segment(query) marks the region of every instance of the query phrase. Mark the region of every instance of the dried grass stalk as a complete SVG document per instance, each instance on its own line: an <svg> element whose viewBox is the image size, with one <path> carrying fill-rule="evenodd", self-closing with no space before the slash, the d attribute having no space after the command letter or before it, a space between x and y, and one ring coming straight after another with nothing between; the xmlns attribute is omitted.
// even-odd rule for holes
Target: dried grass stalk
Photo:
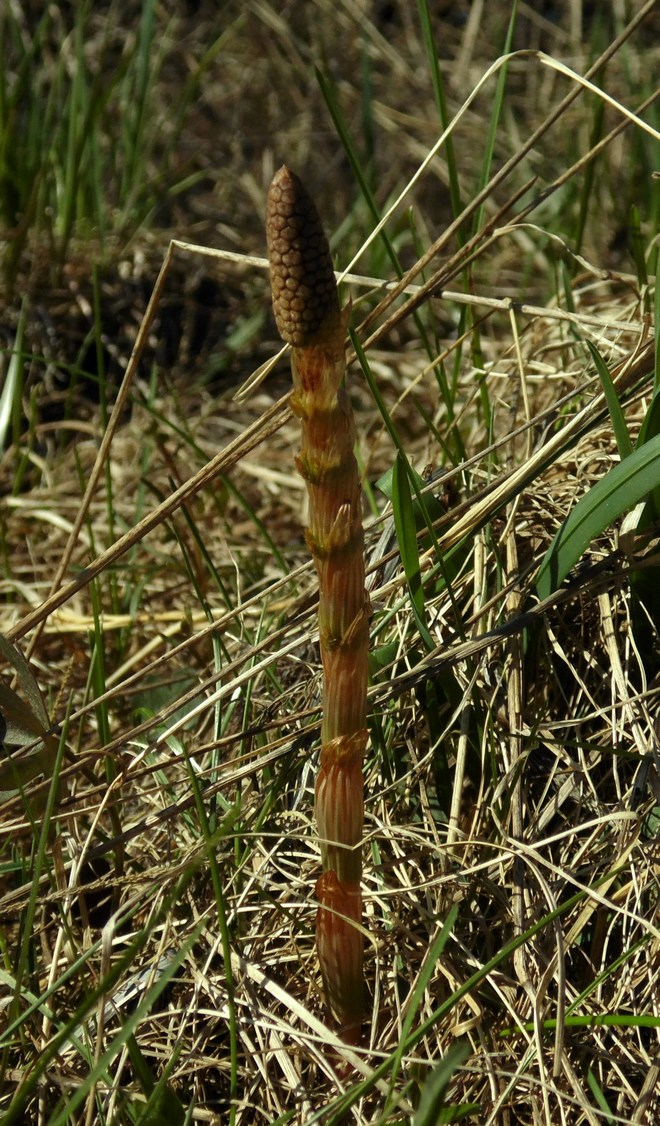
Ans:
<svg viewBox="0 0 660 1126"><path fill-rule="evenodd" d="M344 387L346 313L340 311L330 251L316 208L298 177L284 166L275 174L268 193L267 229L274 313L281 337L293 345L292 366L294 389L291 406L301 423L302 443L296 464L307 485L310 515L307 542L315 562L319 581L319 631L324 680L320 770L316 787L316 812L324 872L318 882L317 948L327 1001L347 1042L359 1040L363 1006L363 939L361 929L361 843L363 827L363 785L362 764L368 737L366 723L369 624L370 610L365 588L364 553L360 482L354 451L355 431L351 405Z"/></svg>

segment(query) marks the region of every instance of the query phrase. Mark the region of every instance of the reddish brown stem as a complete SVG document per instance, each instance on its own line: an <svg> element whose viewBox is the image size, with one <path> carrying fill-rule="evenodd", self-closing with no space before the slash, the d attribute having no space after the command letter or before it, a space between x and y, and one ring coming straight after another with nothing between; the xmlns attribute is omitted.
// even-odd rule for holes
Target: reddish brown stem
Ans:
<svg viewBox="0 0 660 1126"><path fill-rule="evenodd" d="M299 179L285 167L274 176L269 192L267 225L274 310L281 336L293 345L292 366L294 390L291 406L301 423L301 452L295 463L306 482L309 498L308 545L315 561L319 583L319 636L324 678L320 769L316 787L316 813L324 873L315 886L320 905L317 920L317 947L327 1000L348 1043L359 1041L363 1004L363 934L361 926L361 844L363 828L363 786L362 765L368 737L366 724L369 623L370 611L365 585L360 481L354 451L355 433L352 409L344 386L346 313L340 313L330 253L316 209Z"/></svg>

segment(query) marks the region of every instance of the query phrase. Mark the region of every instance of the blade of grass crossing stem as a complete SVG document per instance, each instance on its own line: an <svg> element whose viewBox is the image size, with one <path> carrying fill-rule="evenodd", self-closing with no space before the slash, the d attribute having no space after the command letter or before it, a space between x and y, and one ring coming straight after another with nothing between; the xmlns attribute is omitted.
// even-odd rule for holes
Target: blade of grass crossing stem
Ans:
<svg viewBox="0 0 660 1126"><path fill-rule="evenodd" d="M40 1054L37 1064L25 1077L23 1083L17 1090L2 1120L3 1126L12 1126L14 1122L24 1122L24 1110L38 1085L40 1075L44 1073L64 1042L75 1049L90 1068L93 1062L85 1041L80 1035L80 1021L88 1017L98 999L108 988L107 980L101 982L91 1000L86 996L78 1006L75 1013L66 1021L58 1020L59 1012L50 1010L47 1005L51 996L69 981L75 980L78 973L99 951L102 939L98 940L84 950L83 954L76 958L56 980L28 1005L28 993L23 991L23 1005L20 1015L13 1023L9 1023L0 1036L0 1042L4 1045L15 1045L15 1037L20 1031L21 1025L38 1012L49 1017L58 1031L51 1039L46 1049ZM123 960L114 972L113 985L117 981L125 966ZM0 1071L0 1079L4 1080L4 1076Z"/></svg>
<svg viewBox="0 0 660 1126"><path fill-rule="evenodd" d="M185 1121L185 1109L162 1075L157 1081L151 1067L141 1051L135 1036L131 1035L128 1039L126 1045L135 1076L146 1099L146 1105L138 1121L141 1126L156 1126L156 1123L168 1123L168 1126L178 1126ZM173 1062L182 1050L180 1045L168 1057L167 1066L171 1069Z"/></svg>
<svg viewBox="0 0 660 1126"><path fill-rule="evenodd" d="M651 940L651 936L648 932L644 937L637 942L629 946L591 980L584 990L582 990L566 1008L565 1020L569 1019L577 1010L585 1007L587 1001L594 993L598 994L603 984L608 978L612 979L626 967L628 962L633 962L636 955L642 947Z"/></svg>
<svg viewBox="0 0 660 1126"><path fill-rule="evenodd" d="M428 631L426 621L424 592L421 579L416 528L407 468L401 453L397 452L394 464L392 486L392 503L395 528L407 583L412 610L420 636L430 652L434 647L433 640Z"/></svg>
<svg viewBox="0 0 660 1126"><path fill-rule="evenodd" d="M208 578L205 571L201 580L199 574L199 558L201 558L227 610L232 610L232 595L227 589L206 545L206 538L202 529L198 527L188 505L182 505L181 511L192 537L196 553L192 551L190 546L173 521L173 529L189 579L194 588L195 595L202 608L210 625L213 621L213 611L203 588L203 582ZM231 659L224 643L220 638L222 651L227 661ZM172 482L172 490L176 486Z"/></svg>
<svg viewBox="0 0 660 1126"><path fill-rule="evenodd" d="M260 534L273 558L280 568L284 576L289 572L289 566L277 545L269 533L267 526L239 489L228 476L221 476L219 480L233 498L241 507Z"/></svg>
<svg viewBox="0 0 660 1126"><path fill-rule="evenodd" d="M333 88L318 67L315 72L323 95L345 151L375 224L380 222L381 216L352 142L347 125L336 100ZM382 244L397 276L402 278L403 270L395 249L384 228L379 235ZM419 309L414 309L412 316L422 344L431 360L435 353L429 341L425 326L422 321Z"/></svg>
<svg viewBox="0 0 660 1126"><path fill-rule="evenodd" d="M633 507L660 485L660 436L656 436L607 473L576 505L564 522L542 562L537 576L536 589L540 600L548 597L558 588L594 538L602 533L614 520Z"/></svg>
<svg viewBox="0 0 660 1126"><path fill-rule="evenodd" d="M438 447L443 453L449 463L455 462L459 462L466 459L465 455L457 457L449 447L448 442L444 435L436 426L432 415L425 405L417 395L412 394L412 398L416 408L421 417L424 422L428 435L434 439ZM448 428L452 424L453 418L448 415L447 420ZM453 431L454 435L458 435L458 428L454 426ZM446 387L446 379L444 383Z"/></svg>
<svg viewBox="0 0 660 1126"><path fill-rule="evenodd" d="M424 42L440 120L443 130L449 126L449 119L440 69L438 62L438 54L433 35L427 0L418 0L418 9ZM499 125L507 73L507 66L503 65L498 72L488 137L479 181L475 194L485 186L489 177ZM445 148L448 171L452 211L455 219L460 214L462 206L457 167L457 162L453 145L453 140L450 135L445 144ZM510 54L517 16L518 0L514 0L502 55ZM482 221L483 207L476 212L473 224L473 232L477 231ZM457 238L460 246L465 240L465 236L459 231Z"/></svg>
<svg viewBox="0 0 660 1126"><path fill-rule="evenodd" d="M588 347L600 378L609 412L619 453L622 460L628 457L632 451L632 444L621 405L611 376L606 364L595 345L590 341L586 341Z"/></svg>
<svg viewBox="0 0 660 1126"><path fill-rule="evenodd" d="M183 1049L182 1044L177 1044L173 1049L159 1075L155 1086L147 1102L146 1108L138 1121L138 1126L188 1126L193 1121L194 1099L187 1098L184 1106L169 1080L179 1063Z"/></svg>
<svg viewBox="0 0 660 1126"><path fill-rule="evenodd" d="M452 585L444 564L443 555L433 525L433 521L429 513L427 503L418 483L417 476L412 470L398 434L369 365L366 355L356 334L349 328L350 340L386 428L398 453L406 467L406 472L432 543L436 560L444 581L456 620L458 630L462 641L466 637L460 610L455 598Z"/></svg>

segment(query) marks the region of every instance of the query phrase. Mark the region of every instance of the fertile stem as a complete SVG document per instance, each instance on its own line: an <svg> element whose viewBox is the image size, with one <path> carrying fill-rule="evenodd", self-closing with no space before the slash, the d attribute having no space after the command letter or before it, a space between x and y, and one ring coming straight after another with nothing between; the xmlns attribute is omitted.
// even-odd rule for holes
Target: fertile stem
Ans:
<svg viewBox="0 0 660 1126"><path fill-rule="evenodd" d="M355 433L352 409L344 387L346 315L340 311L329 247L315 206L298 177L284 166L274 176L268 194L267 229L274 313L281 337L292 345L293 410L301 422L302 443L296 465L305 480L309 497L309 525L306 538L315 562L319 583L319 636L324 678L320 769L316 787L316 814L324 871L318 882L317 950L327 999L347 1043L359 1040L363 1006L363 939L361 929L361 845L363 826L363 759L368 737L366 722L369 622L370 612L365 586L360 482L354 451Z"/></svg>

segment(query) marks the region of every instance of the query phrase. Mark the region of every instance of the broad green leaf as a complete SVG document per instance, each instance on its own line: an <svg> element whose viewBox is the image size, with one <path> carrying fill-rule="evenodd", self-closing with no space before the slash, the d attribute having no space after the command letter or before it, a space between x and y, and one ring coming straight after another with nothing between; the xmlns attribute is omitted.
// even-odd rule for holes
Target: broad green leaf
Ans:
<svg viewBox="0 0 660 1126"><path fill-rule="evenodd" d="M426 492L424 498L427 515L432 523L445 515L445 509L438 499L430 492ZM375 482L376 486L388 500L392 501L393 489L394 465ZM427 520L417 500L413 500L413 508L416 527L418 532L428 525ZM408 473L412 475L418 486L418 491L422 491L428 484L416 471L413 467L409 467Z"/></svg>
<svg viewBox="0 0 660 1126"><path fill-rule="evenodd" d="M613 468L578 502L564 522L543 560L538 573L536 587L539 598L544 599L557 590L593 539L600 534L627 510L631 509L660 484L660 436L656 436Z"/></svg>
<svg viewBox="0 0 660 1126"><path fill-rule="evenodd" d="M399 652L399 641L396 639L370 651L369 656L369 672L370 678L374 679L383 669L391 666L396 659Z"/></svg>

